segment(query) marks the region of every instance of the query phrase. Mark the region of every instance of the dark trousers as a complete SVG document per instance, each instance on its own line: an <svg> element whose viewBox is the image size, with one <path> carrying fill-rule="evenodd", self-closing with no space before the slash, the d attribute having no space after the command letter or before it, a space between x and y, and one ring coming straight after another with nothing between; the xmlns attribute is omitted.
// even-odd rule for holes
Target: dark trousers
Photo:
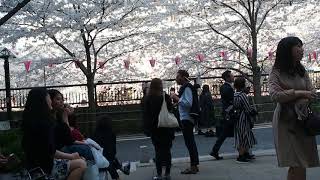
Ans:
<svg viewBox="0 0 320 180"><path fill-rule="evenodd" d="M222 145L228 136L229 137L233 137L234 135L234 124L232 123L225 122L222 127L221 130L222 131L218 134L218 138L213 147L212 150L213 153L218 153Z"/></svg>
<svg viewBox="0 0 320 180"><path fill-rule="evenodd" d="M182 120L181 123L182 127L182 131L185 143L186 146L189 152L190 159L191 163L191 166L195 166L199 164L199 157L196 143L195 142L193 130L194 126L194 124L188 120Z"/></svg>
<svg viewBox="0 0 320 180"><path fill-rule="evenodd" d="M222 130L222 132L220 132L218 138L215 143L215 144L212 149L213 154L214 153L218 153L222 145L226 139L227 138L226 131Z"/></svg>
<svg viewBox="0 0 320 180"><path fill-rule="evenodd" d="M121 169L122 166L116 157L115 159L111 160L108 159L109 163L110 163L108 168L107 169L112 179L118 179L119 177L119 173L118 175L117 169Z"/></svg>
<svg viewBox="0 0 320 180"><path fill-rule="evenodd" d="M158 128L152 132L151 138L155 149L156 163L157 174L160 175L162 174L162 167L164 166L166 167L165 174L168 175L170 174L171 164L171 158L172 160L171 152L172 142L174 138L174 131L173 129L165 128Z"/></svg>

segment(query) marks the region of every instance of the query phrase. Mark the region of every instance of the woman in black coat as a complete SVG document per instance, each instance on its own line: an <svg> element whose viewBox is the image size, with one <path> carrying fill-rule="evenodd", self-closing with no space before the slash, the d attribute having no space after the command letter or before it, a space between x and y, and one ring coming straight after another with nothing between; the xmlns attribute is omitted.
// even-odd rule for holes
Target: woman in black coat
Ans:
<svg viewBox="0 0 320 180"><path fill-rule="evenodd" d="M214 118L214 106L212 96L209 90L209 85L203 85L202 90L202 92L200 96L200 102L199 100L201 116L200 123L200 127L203 127L207 129L206 133L203 133L200 128L197 134L201 135L203 134L207 136L207 137L211 137L214 136L214 133L212 129L211 128L213 124Z"/></svg>
<svg viewBox="0 0 320 180"><path fill-rule="evenodd" d="M163 87L162 82L159 78L154 78L151 82L149 91L144 103L144 130L147 136L151 136L152 141L155 149L156 158L156 162L157 176L153 179L162 179L162 168L163 164L166 167L164 179L170 180L171 158L171 152L172 142L174 138L174 128L158 128L158 117L161 110L162 104L164 99L167 105L168 111L172 111L172 104L171 99L169 95L165 94L165 100L163 97Z"/></svg>

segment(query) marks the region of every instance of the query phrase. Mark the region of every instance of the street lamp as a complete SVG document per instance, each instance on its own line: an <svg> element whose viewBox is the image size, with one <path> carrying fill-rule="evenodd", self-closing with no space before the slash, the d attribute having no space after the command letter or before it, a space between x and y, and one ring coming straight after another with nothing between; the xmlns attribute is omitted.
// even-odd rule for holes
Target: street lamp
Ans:
<svg viewBox="0 0 320 180"><path fill-rule="evenodd" d="M7 116L7 120L12 120L12 109L11 102L10 85L10 79L9 62L9 58L16 58L16 57L11 51L6 48L4 48L4 49L0 51L0 58L4 59L4 63L5 79L6 98Z"/></svg>

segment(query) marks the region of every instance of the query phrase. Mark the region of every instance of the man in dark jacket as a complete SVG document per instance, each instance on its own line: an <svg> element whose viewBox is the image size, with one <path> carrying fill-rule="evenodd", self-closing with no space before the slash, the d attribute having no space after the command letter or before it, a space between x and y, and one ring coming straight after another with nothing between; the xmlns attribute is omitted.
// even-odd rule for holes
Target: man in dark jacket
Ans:
<svg viewBox="0 0 320 180"><path fill-rule="evenodd" d="M223 159L223 157L220 157L218 152L221 146L227 137L232 137L234 129L233 130L234 125L231 121L226 118L226 115L228 115L228 113L232 108L233 103L234 91L232 83L234 82L234 77L230 70L226 70L222 75L223 80L224 79L225 83L220 87L220 91L222 106L222 115L223 119L221 123L220 124L221 132L218 133L218 138L210 153L210 155L217 159L218 160Z"/></svg>
<svg viewBox="0 0 320 180"><path fill-rule="evenodd" d="M183 70L179 70L177 73L176 80L177 84L182 86L179 91L179 96L171 94L173 101L178 103L179 114L184 138L185 144L188 149L191 163L191 167L181 172L183 174L195 174L199 171L198 167L199 163L199 159L198 152L194 137L193 131L195 123L199 117L200 110L199 105L197 92L193 85L189 83L189 75L187 71Z"/></svg>

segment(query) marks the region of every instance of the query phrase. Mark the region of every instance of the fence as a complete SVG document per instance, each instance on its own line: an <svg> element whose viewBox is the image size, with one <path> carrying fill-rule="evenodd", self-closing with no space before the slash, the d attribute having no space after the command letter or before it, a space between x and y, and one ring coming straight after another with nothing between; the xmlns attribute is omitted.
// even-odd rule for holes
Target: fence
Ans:
<svg viewBox="0 0 320 180"><path fill-rule="evenodd" d="M95 92L96 102L98 106L117 105L138 104L143 96L143 90L142 85L149 81L123 81L121 82L99 83L95 84ZM88 97L86 84L79 84L75 85L49 86L45 88L50 89L55 89L59 90L63 94L65 102L74 106L79 107L83 107L88 106ZM12 102L12 107L16 109L23 108L26 101L27 95L32 87L28 87L26 88L11 88ZM202 84L206 84L210 85L212 94L215 98L219 98L219 87L222 85L223 81L220 77L201 77ZM320 72L309 72L310 78L316 88L316 89L320 89ZM263 74L261 80L261 87L262 95L268 95L268 88L267 84L268 78L268 74ZM174 79L165 79L164 82L165 91L169 93L171 87L174 87L177 91L178 87ZM0 107L3 111L6 106L5 99L5 89L0 89ZM190 79L195 80L195 77Z"/></svg>

